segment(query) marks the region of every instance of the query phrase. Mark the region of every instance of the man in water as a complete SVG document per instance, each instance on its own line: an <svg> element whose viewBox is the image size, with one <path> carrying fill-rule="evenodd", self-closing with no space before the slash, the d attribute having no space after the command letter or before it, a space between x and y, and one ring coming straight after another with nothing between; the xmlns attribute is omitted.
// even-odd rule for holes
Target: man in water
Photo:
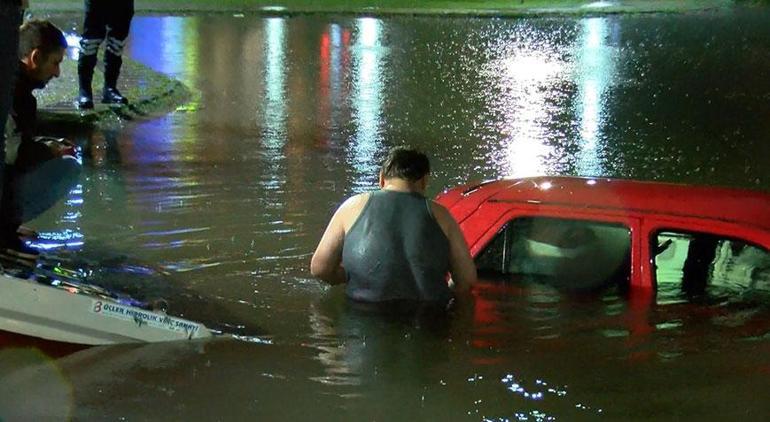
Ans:
<svg viewBox="0 0 770 422"><path fill-rule="evenodd" d="M453 296L446 276L450 273L455 289L464 289L476 281L476 269L459 226L447 209L424 196L430 167L428 158L417 150L399 147L392 150L383 164L379 176L379 191L360 194L347 199L335 212L311 260L311 274L331 284L347 283L346 292L351 299L366 302L407 301L433 302L442 305L448 304Z"/></svg>
<svg viewBox="0 0 770 422"><path fill-rule="evenodd" d="M67 193L77 181L81 167L73 155L75 147L64 139L37 137L37 102L32 90L44 88L51 79L59 76L61 63L64 57L67 42L62 32L50 22L42 20L34 20L24 23L19 30L19 53L20 61L14 91L10 123L6 131L11 131L6 147L6 166L2 204L0 211L0 257L7 263L34 264L38 251L29 247L18 237L21 223L31 220L53 205Z"/></svg>

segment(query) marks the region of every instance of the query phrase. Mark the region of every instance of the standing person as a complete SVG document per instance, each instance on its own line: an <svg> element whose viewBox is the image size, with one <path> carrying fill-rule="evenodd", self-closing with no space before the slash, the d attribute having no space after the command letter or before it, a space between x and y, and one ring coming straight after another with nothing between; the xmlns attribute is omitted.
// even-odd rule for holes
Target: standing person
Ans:
<svg viewBox="0 0 770 422"><path fill-rule="evenodd" d="M130 25L134 12L134 0L85 0L85 12L84 27L80 44L80 53L78 62L79 94L76 104L79 109L93 109L94 105L92 89L92 81L99 48L102 42L106 39L104 58L104 83L101 103L126 105L129 101L116 89L122 63L122 54L126 39L129 33Z"/></svg>
<svg viewBox="0 0 770 422"><path fill-rule="evenodd" d="M366 302L409 301L430 302L445 305L451 301L453 295L445 277L450 272L455 288L465 289L476 280L476 270L467 245L458 225L446 208L424 196L430 167L428 157L417 150L399 147L392 150L382 166L379 176L379 191L356 195L346 200L335 212L311 260L311 274L331 284L347 283L346 294L350 299Z"/></svg>
<svg viewBox="0 0 770 422"><path fill-rule="evenodd" d="M72 155L74 146L65 140L37 136L37 102L32 90L44 88L51 79L60 76L60 67L67 45L64 35L56 26L45 20L32 20L23 24L19 29L18 56L20 60L14 90L11 114L12 118L13 136L8 138L2 205L0 209L0 257L6 262L26 264L33 263L39 254L36 250L25 245L19 237L18 232L21 223L33 219L65 196L77 181L80 171L80 165Z"/></svg>

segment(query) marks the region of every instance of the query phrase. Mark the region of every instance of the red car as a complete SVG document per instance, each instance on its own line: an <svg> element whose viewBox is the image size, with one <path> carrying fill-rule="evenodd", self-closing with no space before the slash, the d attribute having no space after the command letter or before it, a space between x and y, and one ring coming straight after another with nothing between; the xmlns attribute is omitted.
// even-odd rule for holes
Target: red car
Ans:
<svg viewBox="0 0 770 422"><path fill-rule="evenodd" d="M770 194L747 190L599 178L557 177L535 177L494 181L454 188L439 194L436 201L447 207L459 223L481 275L508 278L542 280L566 289L593 289L616 283L632 288L651 289L667 284L679 284L685 291L698 292L712 285L770 290Z"/></svg>

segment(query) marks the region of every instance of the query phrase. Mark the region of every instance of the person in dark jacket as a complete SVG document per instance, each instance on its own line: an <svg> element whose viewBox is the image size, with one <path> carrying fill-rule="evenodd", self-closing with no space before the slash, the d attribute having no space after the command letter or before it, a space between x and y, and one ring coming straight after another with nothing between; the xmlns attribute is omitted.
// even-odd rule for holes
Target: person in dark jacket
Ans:
<svg viewBox="0 0 770 422"><path fill-rule="evenodd" d="M131 21L134 13L134 0L85 0L85 15L78 62L79 94L75 105L81 109L92 109L94 106L92 88L92 81L99 48L102 42L106 40L104 56L104 84L102 94L102 103L123 105L128 104L127 98L123 96L117 88L117 83L122 65L122 52L129 33Z"/></svg>
<svg viewBox="0 0 770 422"><path fill-rule="evenodd" d="M6 122L11 108L17 68L19 59L18 50L19 25L21 24L24 4L19 0L0 0L0 209L2 209L2 196L5 168L5 136Z"/></svg>
<svg viewBox="0 0 770 422"><path fill-rule="evenodd" d="M58 77L67 44L62 32L50 22L42 20L32 20L23 24L19 30L19 40L18 53L20 60L14 91L10 123L6 131L10 135L7 140L2 205L0 209L0 257L6 262L27 263L34 262L38 254L37 250L28 246L19 238L18 231L22 223L35 218L67 194L77 181L80 171L80 165L74 157L74 145L63 139L37 136L37 102L32 90L44 88L52 78Z"/></svg>
<svg viewBox="0 0 770 422"><path fill-rule="evenodd" d="M449 273L456 289L464 289L476 281L476 269L467 245L458 225L446 208L424 196L430 167L427 156L416 150L400 147L392 150L382 166L379 177L380 190L353 196L344 202L334 214L311 260L311 274L331 284L347 283L345 292L349 298L362 302L378 302L403 301L430 302L442 305L449 304L453 295L446 277Z"/></svg>

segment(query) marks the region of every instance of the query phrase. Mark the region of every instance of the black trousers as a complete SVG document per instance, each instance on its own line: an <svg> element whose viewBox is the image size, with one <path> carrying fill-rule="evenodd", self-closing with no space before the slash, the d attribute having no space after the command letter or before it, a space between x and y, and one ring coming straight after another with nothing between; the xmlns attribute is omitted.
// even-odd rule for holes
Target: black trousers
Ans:
<svg viewBox="0 0 770 422"><path fill-rule="evenodd" d="M122 63L122 54L126 39L129 33L131 21L134 13L134 0L85 0L85 13L84 28L80 44L80 55L78 63L78 72L81 95L87 94L90 96L93 71L97 61L97 53L102 42L106 40L106 47L104 55L105 73L105 88L115 88L117 83Z"/></svg>
<svg viewBox="0 0 770 422"><path fill-rule="evenodd" d="M84 30L82 35L82 39L102 41L107 37L123 42L129 34L130 24L134 14L134 0L85 0L85 11ZM108 39L108 49L110 48Z"/></svg>

